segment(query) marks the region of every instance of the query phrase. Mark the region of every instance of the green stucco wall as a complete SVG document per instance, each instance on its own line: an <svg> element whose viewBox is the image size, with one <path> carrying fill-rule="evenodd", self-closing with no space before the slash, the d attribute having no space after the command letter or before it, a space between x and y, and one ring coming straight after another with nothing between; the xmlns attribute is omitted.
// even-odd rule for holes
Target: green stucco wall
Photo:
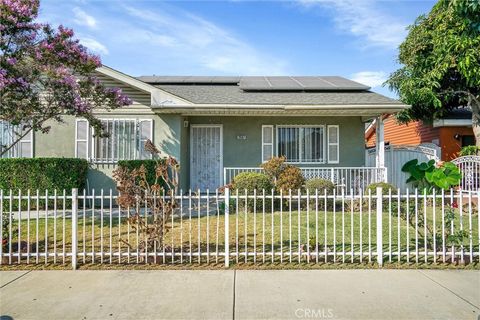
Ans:
<svg viewBox="0 0 480 320"><path fill-rule="evenodd" d="M132 119L154 119L154 133L153 140L163 154L175 157L180 163L180 187L186 190L190 185L190 174L189 170L190 158L190 129L192 124L221 124L223 128L223 167L258 167L261 162L261 146L262 125L339 125L340 141L340 163L335 165L329 164L319 164L310 166L329 166L356 167L364 165L364 125L359 117L213 117L202 116L190 117L184 117L177 115L133 114L118 115L109 114L98 117L103 118ZM75 157L75 117L64 117L64 123L52 123L52 128L48 134L34 133L34 157ZM117 167L114 165L92 164L88 176L88 188L116 189L112 178L112 171ZM236 139L240 135L246 136L246 140ZM184 127L184 121L188 121L188 126Z"/></svg>
<svg viewBox="0 0 480 320"><path fill-rule="evenodd" d="M149 115L141 114L136 115L132 114L119 115L119 114L100 115L99 118L108 119L114 118L119 119L153 119L153 141L157 146L163 155L170 155L182 162L180 144L181 132L183 125L182 117L175 115L165 115L161 117L154 114ZM37 131L34 135L34 157L75 157L75 119L72 115L63 117L64 123L52 122L50 131L47 135ZM112 173L117 165L103 164L97 164L91 163L87 183L89 189L93 188L98 189L102 188L107 189L111 188L115 190L115 184L112 178Z"/></svg>
<svg viewBox="0 0 480 320"><path fill-rule="evenodd" d="M364 166L365 162L364 149L364 125L359 117L293 117L289 116L267 117L256 117L252 116L234 117L187 117L184 119L189 121L189 125L196 124L221 124L223 127L223 163L224 167L257 167L261 164L262 144L262 125L339 125L340 148L339 151L339 164L324 164L302 165L300 166L315 166L326 167L330 166L343 167L355 167ZM183 164L188 163L190 159L189 152L189 134L190 130L184 130L182 136L182 154ZM189 173L184 164L182 168L183 180L183 187L188 189L189 181ZM236 138L240 135L246 136L246 140L240 140Z"/></svg>

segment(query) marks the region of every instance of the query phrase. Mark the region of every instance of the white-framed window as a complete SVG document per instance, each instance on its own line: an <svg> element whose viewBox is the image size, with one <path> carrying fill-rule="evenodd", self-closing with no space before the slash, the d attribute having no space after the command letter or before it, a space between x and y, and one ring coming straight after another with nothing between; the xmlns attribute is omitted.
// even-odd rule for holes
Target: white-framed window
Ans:
<svg viewBox="0 0 480 320"><path fill-rule="evenodd" d="M272 125L263 125L262 128L262 162L266 162L267 161L273 157L274 149L273 143L274 133L274 126Z"/></svg>
<svg viewBox="0 0 480 320"><path fill-rule="evenodd" d="M89 144L89 122L85 119L76 119L75 138L76 136L75 143L75 157L80 158L88 158Z"/></svg>
<svg viewBox="0 0 480 320"><path fill-rule="evenodd" d="M151 158L151 154L144 150L144 144L148 139L153 140L153 120L149 119L101 119L104 130L108 133L107 137L94 136L94 130L89 126L87 121L83 119L76 120L76 130L75 153L78 158L86 158L96 163L115 163L120 160L124 160L147 159Z"/></svg>
<svg viewBox="0 0 480 320"><path fill-rule="evenodd" d="M2 158L29 158L33 157L33 129L2 156ZM19 136L23 134L21 126L16 126L9 123L5 121L0 121L0 154L6 148L12 144Z"/></svg>
<svg viewBox="0 0 480 320"><path fill-rule="evenodd" d="M277 127L276 148L278 156L285 156L288 162L295 163L325 163L325 125L318 125L290 126L282 125Z"/></svg>
<svg viewBox="0 0 480 320"><path fill-rule="evenodd" d="M339 126L337 125L328 125L327 129L328 133L328 163L336 164L339 163Z"/></svg>

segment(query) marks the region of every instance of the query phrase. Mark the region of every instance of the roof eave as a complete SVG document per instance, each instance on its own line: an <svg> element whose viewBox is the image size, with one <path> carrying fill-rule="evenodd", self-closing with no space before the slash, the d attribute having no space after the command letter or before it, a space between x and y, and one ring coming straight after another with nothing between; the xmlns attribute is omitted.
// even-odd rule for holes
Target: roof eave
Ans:
<svg viewBox="0 0 480 320"><path fill-rule="evenodd" d="M411 106L400 104L363 105L279 105L235 104L196 104L192 105L174 105L152 106L153 110L158 113L201 114L237 113L247 112L253 114L278 113L313 114L317 112L325 114L328 113L334 115L338 114L345 115L350 115L373 116L394 113L403 110Z"/></svg>

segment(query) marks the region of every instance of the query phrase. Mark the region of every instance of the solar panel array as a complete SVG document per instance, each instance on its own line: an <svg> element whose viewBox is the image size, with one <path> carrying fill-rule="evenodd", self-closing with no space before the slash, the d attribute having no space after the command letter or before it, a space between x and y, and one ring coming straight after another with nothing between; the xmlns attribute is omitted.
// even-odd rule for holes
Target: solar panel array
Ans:
<svg viewBox="0 0 480 320"><path fill-rule="evenodd" d="M370 87L361 84L341 77L335 76L270 76L266 77L242 77L239 84L240 88L245 91L315 91L362 91L370 89Z"/></svg>
<svg viewBox="0 0 480 320"><path fill-rule="evenodd" d="M236 76L142 76L140 77L136 78L147 83L158 84L238 84L241 78L242 77Z"/></svg>
<svg viewBox="0 0 480 320"><path fill-rule="evenodd" d="M246 91L363 91L371 89L365 85L337 76L143 76L136 78L147 83L154 84L206 85L221 84L238 85L241 90Z"/></svg>

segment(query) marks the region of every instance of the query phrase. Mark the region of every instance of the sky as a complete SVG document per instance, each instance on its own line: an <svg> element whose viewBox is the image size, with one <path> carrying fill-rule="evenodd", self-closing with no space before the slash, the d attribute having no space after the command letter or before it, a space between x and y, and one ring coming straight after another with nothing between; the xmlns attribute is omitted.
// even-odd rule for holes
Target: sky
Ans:
<svg viewBox="0 0 480 320"><path fill-rule="evenodd" d="M381 85L398 66L397 61L398 47L407 34L406 27L414 22L417 17L430 11L436 1L314 0L282 1L166 1L150 0L146 1L124 0L42 0L39 17L41 21L72 28L80 41L93 52L101 56L103 64L133 76L152 75L339 75L371 86L373 91L392 97L396 95Z"/></svg>

